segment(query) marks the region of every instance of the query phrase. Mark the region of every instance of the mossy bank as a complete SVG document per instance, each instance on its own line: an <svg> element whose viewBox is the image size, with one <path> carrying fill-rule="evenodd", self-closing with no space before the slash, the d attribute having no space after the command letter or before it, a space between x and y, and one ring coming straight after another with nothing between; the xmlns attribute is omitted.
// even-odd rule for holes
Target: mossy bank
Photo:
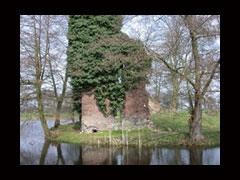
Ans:
<svg viewBox="0 0 240 180"><path fill-rule="evenodd" d="M180 111L175 113L159 113L152 115L154 126L154 128L150 129L128 130L123 130L110 131L91 133L80 133L80 123L61 125L56 129L52 129L51 133L52 135L50 139L53 141L76 144L104 145L110 145L115 146L119 145L140 146L192 146L189 140L188 123L189 116L188 112L184 111ZM194 145L198 146L220 146L220 117L219 112L215 112L214 114L204 111L202 118L202 128L205 141Z"/></svg>

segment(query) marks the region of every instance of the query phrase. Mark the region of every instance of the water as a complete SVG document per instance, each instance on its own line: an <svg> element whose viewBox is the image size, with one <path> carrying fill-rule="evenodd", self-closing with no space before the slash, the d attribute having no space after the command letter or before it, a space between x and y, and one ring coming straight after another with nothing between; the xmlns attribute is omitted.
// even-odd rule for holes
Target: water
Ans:
<svg viewBox="0 0 240 180"><path fill-rule="evenodd" d="M37 165L41 164L48 165L220 165L220 147L208 148L192 148L188 149L184 148L175 148L153 147L149 148L125 147L92 146L84 145L79 145L60 143L53 143L45 140L40 121L36 121L20 122L21 127L20 134L20 165ZM47 121L49 128L53 127L55 121ZM69 123L72 121L61 121L61 123Z"/></svg>

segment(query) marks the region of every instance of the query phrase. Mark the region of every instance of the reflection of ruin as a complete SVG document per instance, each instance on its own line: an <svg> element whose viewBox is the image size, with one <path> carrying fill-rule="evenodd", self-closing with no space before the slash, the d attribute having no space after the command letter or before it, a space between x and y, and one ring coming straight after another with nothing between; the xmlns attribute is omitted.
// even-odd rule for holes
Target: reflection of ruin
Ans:
<svg viewBox="0 0 240 180"><path fill-rule="evenodd" d="M146 165L150 164L152 152L150 149L141 149L134 147L135 148L130 148L126 146L122 147L107 147L87 146L82 146L82 154L81 152L82 157L81 160L83 165Z"/></svg>
<svg viewBox="0 0 240 180"><path fill-rule="evenodd" d="M124 146L120 147L98 146L77 145L69 144L58 144L52 142L46 141L41 148L35 148L32 152L20 150L20 156L21 164L38 164L45 165L43 164L62 165L66 164L85 165L151 165L200 165L204 164L211 165L220 165L220 148L202 149L198 148L182 149L173 149L150 147L151 148L144 147L140 148L136 146Z"/></svg>
<svg viewBox="0 0 240 180"><path fill-rule="evenodd" d="M109 157L109 150L108 148L93 146L82 146L81 151L82 149L81 156L82 154L82 159L81 159L83 164L86 165L97 165L108 164L107 161Z"/></svg>
<svg viewBox="0 0 240 180"><path fill-rule="evenodd" d="M129 149L125 149L124 160L125 158L124 164L127 165L149 165L151 160L152 152L150 149L146 148L127 148Z"/></svg>

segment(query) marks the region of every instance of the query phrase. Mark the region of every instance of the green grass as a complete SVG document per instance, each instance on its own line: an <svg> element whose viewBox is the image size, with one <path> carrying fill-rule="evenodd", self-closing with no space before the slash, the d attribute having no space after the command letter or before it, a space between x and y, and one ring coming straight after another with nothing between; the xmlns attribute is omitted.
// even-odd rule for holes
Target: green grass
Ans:
<svg viewBox="0 0 240 180"><path fill-rule="evenodd" d="M128 131L128 145L139 145L139 133L141 137L140 141L141 146L156 146L160 145L169 146L190 146L189 140L188 129L188 123L189 115L187 111L181 111L174 113L160 113L152 115L152 117L154 124L154 129L148 129L134 130ZM93 133L80 133L80 123L75 124L61 125L58 129L53 129L53 135L52 140L61 142L77 144L108 144L110 143L109 139L110 133L109 131ZM203 113L202 120L202 126L203 134L206 140L203 144L196 144L204 146L210 145L215 146L220 145L220 114L212 115L208 115L207 113ZM126 141L122 140L122 130L117 130L115 131L111 131L111 145L126 145ZM126 138L126 131L123 132Z"/></svg>
<svg viewBox="0 0 240 180"><path fill-rule="evenodd" d="M39 120L39 114L37 113L20 113L20 121L33 120ZM67 120L71 119L71 114L66 112L62 112L64 113L61 113L61 120ZM52 113L44 113L46 119L49 120L55 120L55 114L54 112ZM78 115L76 114L75 113L74 117L77 121L78 119Z"/></svg>
<svg viewBox="0 0 240 180"><path fill-rule="evenodd" d="M38 118L39 118L39 114L37 113L20 113L20 120L34 120Z"/></svg>

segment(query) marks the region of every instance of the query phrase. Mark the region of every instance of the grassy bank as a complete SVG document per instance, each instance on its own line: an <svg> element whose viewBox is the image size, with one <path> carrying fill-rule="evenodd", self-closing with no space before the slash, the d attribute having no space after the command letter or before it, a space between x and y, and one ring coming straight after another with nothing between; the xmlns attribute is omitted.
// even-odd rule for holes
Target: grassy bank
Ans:
<svg viewBox="0 0 240 180"><path fill-rule="evenodd" d="M53 137L51 139L54 141L77 144L88 144L95 145L99 144L112 145L126 145L157 146L161 145L166 146L190 146L189 142L188 129L188 123L189 115L187 111L181 111L176 113L159 113L152 116L154 124L154 128L152 129L128 130L130 131L125 130L122 134L122 130L101 132L95 133L80 133L80 126L78 123L74 124L62 125L58 128L52 130ZM219 113L215 114L203 113L202 124L203 134L206 139L205 142L196 145L203 146L215 146L220 145L220 117Z"/></svg>
<svg viewBox="0 0 240 180"><path fill-rule="evenodd" d="M20 121L33 120L39 120L39 114L37 113L20 113ZM71 120L71 114L69 113L64 112L62 113L61 114L61 120ZM56 114L54 113L46 113L44 114L47 120L55 120L55 118ZM79 116L78 118L78 114L75 114L74 116L75 120L78 120Z"/></svg>

